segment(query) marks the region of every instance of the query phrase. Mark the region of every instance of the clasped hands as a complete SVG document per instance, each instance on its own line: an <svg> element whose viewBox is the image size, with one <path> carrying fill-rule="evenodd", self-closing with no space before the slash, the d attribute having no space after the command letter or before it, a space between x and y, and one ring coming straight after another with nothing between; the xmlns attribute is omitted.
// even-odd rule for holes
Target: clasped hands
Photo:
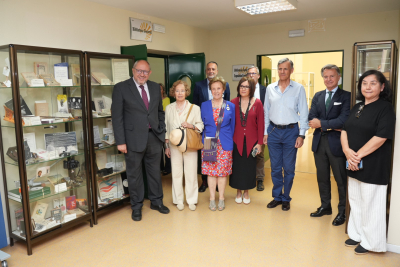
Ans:
<svg viewBox="0 0 400 267"><path fill-rule="evenodd" d="M360 155L351 149L349 148L345 150L343 150L343 151L347 159L348 165L348 169L352 171L357 171L359 170L358 165L361 161L362 159L361 155Z"/></svg>

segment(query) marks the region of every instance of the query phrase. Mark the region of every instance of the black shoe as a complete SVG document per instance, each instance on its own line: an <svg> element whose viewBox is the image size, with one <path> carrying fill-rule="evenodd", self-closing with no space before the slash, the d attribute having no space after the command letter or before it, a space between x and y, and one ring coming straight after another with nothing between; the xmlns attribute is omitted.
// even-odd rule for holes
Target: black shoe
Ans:
<svg viewBox="0 0 400 267"><path fill-rule="evenodd" d="M161 213L164 214L168 214L170 211L167 207L162 204L159 205L155 205L151 204L150 207L153 210L157 210Z"/></svg>
<svg viewBox="0 0 400 267"><path fill-rule="evenodd" d="M345 223L346 219L346 217L344 213L339 213L334 220L333 219L332 225L337 226L339 226Z"/></svg>
<svg viewBox="0 0 400 267"><path fill-rule="evenodd" d="M325 208L319 207L315 212L310 214L310 217L321 217L325 215L331 215L332 213L332 209L331 207Z"/></svg>
<svg viewBox="0 0 400 267"><path fill-rule="evenodd" d="M203 182L201 186L199 188L198 192L205 192L208 186L209 185L205 182Z"/></svg>
<svg viewBox="0 0 400 267"><path fill-rule="evenodd" d="M280 201L272 200L267 206L267 208L273 208L277 207L277 206L282 204L282 201Z"/></svg>
<svg viewBox="0 0 400 267"><path fill-rule="evenodd" d="M260 181L257 181L257 191L263 191L264 189L264 185L262 180L258 180Z"/></svg>
<svg viewBox="0 0 400 267"><path fill-rule="evenodd" d="M142 213L140 208L139 210L133 210L132 212L132 216L131 216L134 221L141 221L142 217Z"/></svg>
<svg viewBox="0 0 400 267"><path fill-rule="evenodd" d="M166 171L162 171L162 175L165 176L171 173L171 172Z"/></svg>
<svg viewBox="0 0 400 267"><path fill-rule="evenodd" d="M356 246L360 243L356 241L351 239L347 239L345 242L345 246L350 247Z"/></svg>
<svg viewBox="0 0 400 267"><path fill-rule="evenodd" d="M290 202L286 201L283 201L282 205L282 209L283 211L287 211L290 210Z"/></svg>
<svg viewBox="0 0 400 267"><path fill-rule="evenodd" d="M368 253L369 251L364 248L359 244L355 249L354 252L355 250L355 254L360 255L364 255Z"/></svg>

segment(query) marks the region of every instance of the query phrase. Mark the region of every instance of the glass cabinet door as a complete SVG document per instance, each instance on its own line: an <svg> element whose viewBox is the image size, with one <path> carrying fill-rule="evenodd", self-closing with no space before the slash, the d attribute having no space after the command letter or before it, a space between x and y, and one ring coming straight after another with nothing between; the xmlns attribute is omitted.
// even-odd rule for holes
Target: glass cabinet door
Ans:
<svg viewBox="0 0 400 267"><path fill-rule="evenodd" d="M97 225L97 212L109 206L113 203L119 202L129 197L127 188L125 155L119 152L115 141L111 115L112 95L115 84L130 79L130 73L133 63L133 57L121 56L108 54L88 53L86 55L86 62L90 65L85 68L89 71L87 78L88 97L91 103L91 115L88 121L91 128L91 134L89 134L89 140L91 148L91 155L96 155L92 159L92 167L94 171L92 175L94 198L94 221Z"/></svg>
<svg viewBox="0 0 400 267"><path fill-rule="evenodd" d="M356 104L357 88L359 79L362 75L364 73L369 70L377 70L383 73L383 74L390 83L393 91L395 87L395 71L396 66L395 63L397 51L394 41L380 41L378 42L357 43L354 45L353 58L353 68L352 101L352 105Z"/></svg>
<svg viewBox="0 0 400 267"><path fill-rule="evenodd" d="M14 67L16 84L11 84L11 87L0 87L0 99L4 101L4 106L1 110L2 119L1 124L3 148L5 153L5 178L7 186L12 233L16 236L23 239L37 236L62 225L82 217L91 217L90 208L90 189L86 165L85 145L86 141L85 112L85 96L81 79L82 54L41 48L26 48L17 46ZM15 111L15 98L19 98L21 118ZM0 53L0 61L4 62L6 54ZM28 220L29 230L21 222ZM17 136L21 135L21 144L19 148ZM24 151L23 156L18 156L20 150ZM22 215L26 208L27 219Z"/></svg>

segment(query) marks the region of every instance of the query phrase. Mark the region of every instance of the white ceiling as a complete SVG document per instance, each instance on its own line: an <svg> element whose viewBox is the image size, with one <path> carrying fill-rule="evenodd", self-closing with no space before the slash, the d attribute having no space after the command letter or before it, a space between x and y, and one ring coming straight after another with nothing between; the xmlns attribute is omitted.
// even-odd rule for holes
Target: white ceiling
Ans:
<svg viewBox="0 0 400 267"><path fill-rule="evenodd" d="M224 29L266 24L334 17L358 14L370 13L400 9L400 0L298 0L298 6L297 10L258 15L250 15L237 9L234 5L234 0L88 0L90 1L155 17L177 22L184 24L209 30Z"/></svg>

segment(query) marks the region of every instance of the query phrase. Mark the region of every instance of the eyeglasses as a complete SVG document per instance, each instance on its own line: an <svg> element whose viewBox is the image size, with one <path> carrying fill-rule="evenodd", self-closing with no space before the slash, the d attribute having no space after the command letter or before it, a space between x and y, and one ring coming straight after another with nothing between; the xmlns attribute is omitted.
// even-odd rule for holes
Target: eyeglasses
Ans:
<svg viewBox="0 0 400 267"><path fill-rule="evenodd" d="M252 73L247 73L247 76L251 76L259 74L254 72Z"/></svg>
<svg viewBox="0 0 400 267"><path fill-rule="evenodd" d="M359 108L359 109L356 113L355 117L358 119L360 117L364 107L364 105L361 105Z"/></svg>
<svg viewBox="0 0 400 267"><path fill-rule="evenodd" d="M142 73L146 75L149 75L150 71L148 71L137 69L135 67L135 71L139 74L143 74Z"/></svg>
<svg viewBox="0 0 400 267"><path fill-rule="evenodd" d="M240 85L240 89L247 89L245 90L250 89L250 86L246 86Z"/></svg>

